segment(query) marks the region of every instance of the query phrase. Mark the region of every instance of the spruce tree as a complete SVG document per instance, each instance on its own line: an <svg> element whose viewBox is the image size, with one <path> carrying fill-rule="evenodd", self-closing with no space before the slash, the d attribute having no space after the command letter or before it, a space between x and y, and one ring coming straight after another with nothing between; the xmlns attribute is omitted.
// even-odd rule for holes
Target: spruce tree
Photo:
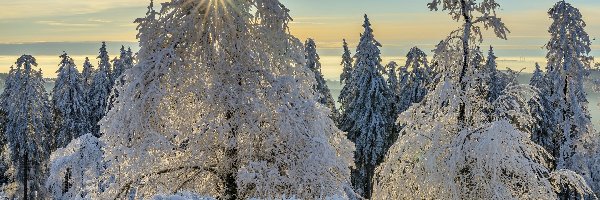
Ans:
<svg viewBox="0 0 600 200"><path fill-rule="evenodd" d="M353 69L353 64L354 60L351 55L351 53L348 47L348 45L345 39L343 39L343 49L342 60L340 65L342 66L342 73L340 76L340 83L343 84L348 84L348 82L351 78Z"/></svg>
<svg viewBox="0 0 600 200"><path fill-rule="evenodd" d="M4 191L12 198L25 199L38 199L45 198L45 192L43 187L43 183L46 172L45 167L50 151L54 139L50 133L51 119L51 114L48 103L48 97L43 86L44 82L41 71L37 71L32 68L37 66L36 60L33 56L27 55L23 55L16 61L17 67L11 77L12 85L10 88L5 88L4 96L9 96L8 102L10 104L7 109L7 120L5 133L9 146L11 162L11 168L15 170L11 175L12 184L5 185ZM13 94L6 95L9 92Z"/></svg>
<svg viewBox="0 0 600 200"><path fill-rule="evenodd" d="M336 109L334 100L328 87L326 81L323 77L320 60L320 58L317 52L316 45L313 39L309 38L305 44L305 52L306 66L314 75L316 83L313 87L316 93L317 101L322 104L326 107L329 108L332 113L330 116L335 120L338 114Z"/></svg>
<svg viewBox="0 0 600 200"><path fill-rule="evenodd" d="M401 89L400 92L399 106L398 114L402 113L415 103L421 102L427 93L433 81L433 71L429 64L425 53L417 47L412 47L407 55L407 60L404 66L399 72Z"/></svg>
<svg viewBox="0 0 600 200"><path fill-rule="evenodd" d="M336 123L341 126L343 119L346 119L348 113L344 111L349 108L346 107L350 104L348 102L352 97L355 90L351 87L355 86L351 83L353 74L353 64L354 60L348 47L346 40L344 38L343 43L343 51L341 64L342 68L342 73L340 76L340 82L343 86L338 97L338 102L340 103L339 114L340 114L337 119Z"/></svg>
<svg viewBox="0 0 600 200"><path fill-rule="evenodd" d="M553 21L549 29L551 37L546 46L548 51L547 55L548 65L546 76L550 87L548 96L553 112L553 118L555 126L552 134L558 148L555 156L557 168L573 170L584 177L598 195L600 192L600 167L596 164L599 154L599 140L592 125L588 108L588 102L584 88L584 82L590 71L592 58L589 54L591 50L591 41L585 29L586 25L579 10L564 1L559 1L550 9L548 13Z"/></svg>
<svg viewBox="0 0 600 200"><path fill-rule="evenodd" d="M494 53L492 45L490 46L487 57L485 66L482 70L485 76L484 78L487 86L488 86L486 98L489 102L495 101L502 93L502 91L507 87L503 83L499 74L500 73L497 69L497 65L496 60L497 58Z"/></svg>
<svg viewBox="0 0 600 200"><path fill-rule="evenodd" d="M356 192L366 198L370 198L372 191L372 185L375 167L381 162L387 148L391 134L389 117L388 102L390 93L385 80L382 74L385 70L381 63L380 52L379 48L381 45L374 37L369 18L365 14L363 23L364 30L355 54L355 63L350 83L353 90L350 97L346 103L342 121L340 122L341 129L347 132L351 141L355 142L356 149L355 156L355 167L352 172L352 183Z"/></svg>
<svg viewBox="0 0 600 200"><path fill-rule="evenodd" d="M82 84L82 77L76 68L72 58L71 58L65 53L59 57L62 59L59 65L58 74L52 94L53 109L54 115L54 134L56 138L56 148L64 148L72 139L77 138L82 135L90 132L90 124L88 120L89 113L87 104L85 100L85 93Z"/></svg>
<svg viewBox="0 0 600 200"><path fill-rule="evenodd" d="M91 89L91 86L93 82L94 71L94 67L90 62L88 57L86 57L82 68L82 85L85 97L87 103L88 94Z"/></svg>
<svg viewBox="0 0 600 200"><path fill-rule="evenodd" d="M398 65L396 62L392 61L385 66L386 70L387 81L386 82L390 92L389 93L389 98L388 102L390 103L390 122L394 122L399 114L400 114L400 104L399 106L401 91L401 86L398 78L398 74L397 71Z"/></svg>
<svg viewBox="0 0 600 200"><path fill-rule="evenodd" d="M559 148L555 146L556 142L556 139L553 134L554 127L553 123L554 111L548 99L549 97L549 90L550 88L547 81L545 73L540 69L540 65L536 63L535 69L529 85L536 89L538 94L536 98L538 99L539 103L531 102L532 110L531 112L536 121L537 127L536 125L532 131L532 140L538 144L543 147L550 153L554 156L558 155Z"/></svg>
<svg viewBox="0 0 600 200"><path fill-rule="evenodd" d="M90 119L92 134L98 137L101 135L100 130L98 123L105 115L107 111L108 100L112 87L112 80L110 70L111 66L109 60L108 54L106 50L106 45L103 41L100 51L98 68L95 73L92 81L91 88L88 94L88 99L90 114Z"/></svg>

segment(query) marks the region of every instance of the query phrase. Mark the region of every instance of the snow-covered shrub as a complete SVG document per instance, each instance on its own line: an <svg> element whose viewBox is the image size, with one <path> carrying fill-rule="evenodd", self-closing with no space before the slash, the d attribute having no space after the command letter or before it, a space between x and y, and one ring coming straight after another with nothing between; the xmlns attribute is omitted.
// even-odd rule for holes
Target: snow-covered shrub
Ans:
<svg viewBox="0 0 600 200"><path fill-rule="evenodd" d="M60 148L53 152L50 158L50 169L49 176L45 185L54 199L90 199L95 197L101 189L99 178L104 169L104 165L102 159L103 153L101 149L103 145L98 139L91 134L87 134L75 139L64 148Z"/></svg>

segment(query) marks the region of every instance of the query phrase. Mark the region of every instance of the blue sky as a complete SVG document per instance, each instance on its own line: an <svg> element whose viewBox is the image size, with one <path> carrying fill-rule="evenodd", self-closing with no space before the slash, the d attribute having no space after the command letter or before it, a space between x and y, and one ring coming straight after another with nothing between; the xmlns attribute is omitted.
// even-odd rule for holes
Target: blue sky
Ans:
<svg viewBox="0 0 600 200"><path fill-rule="evenodd" d="M58 56L63 50L76 56L76 60L95 55L101 41L108 41L110 54L115 55L120 45L132 46L136 49L136 32L133 20L144 15L149 0L29 0L9 1L0 1L0 72L5 72L18 55L28 53L41 58L39 63L53 72L58 60ZM433 44L444 38L451 31L459 26L443 12L430 12L425 5L431 0L281 0L290 10L294 20L290 25L293 34L303 40L309 37L316 39L323 60L326 76L333 78L337 76L341 41L344 37L349 40L351 46L355 46L362 28L363 14L369 14L377 39L384 45L383 51L384 60L401 60L411 46L418 46L427 51L433 48ZM494 45L498 55L509 67L529 67L534 62L543 62L544 52L542 48L548 38L547 28L550 23L546 11L557 1L547 0L497 0L503 7L497 12L512 32L507 41L495 39L489 35L483 46ZM588 25L587 30L592 38L600 38L600 8L600 0L569 0L577 7L581 9ZM593 55L599 54L594 50Z"/></svg>

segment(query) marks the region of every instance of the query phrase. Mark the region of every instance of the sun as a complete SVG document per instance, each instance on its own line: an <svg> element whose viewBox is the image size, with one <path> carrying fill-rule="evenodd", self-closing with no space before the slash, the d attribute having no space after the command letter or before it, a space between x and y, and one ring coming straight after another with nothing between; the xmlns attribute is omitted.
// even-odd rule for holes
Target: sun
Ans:
<svg viewBox="0 0 600 200"><path fill-rule="evenodd" d="M206 17L212 13L213 14L217 14L220 12L227 13L229 8L233 6L231 0L200 0L200 5L206 9L205 16Z"/></svg>

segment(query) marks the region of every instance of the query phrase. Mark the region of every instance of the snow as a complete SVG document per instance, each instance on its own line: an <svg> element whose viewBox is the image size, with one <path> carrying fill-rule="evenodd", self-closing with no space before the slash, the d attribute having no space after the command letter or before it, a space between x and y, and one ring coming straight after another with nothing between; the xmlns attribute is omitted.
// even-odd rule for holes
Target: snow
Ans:
<svg viewBox="0 0 600 200"><path fill-rule="evenodd" d="M115 86L119 93L115 105L101 122L102 141L106 144L104 159L108 166L101 178L115 178L99 196L110 199L132 196L143 199L159 194L170 194L183 190L224 199L259 197L267 199L286 195L309 200L322 196L346 195L345 188L349 187L353 148L343 132L337 129L327 110L317 102L314 93L315 76L306 66L302 43L285 31L289 18L288 10L276 0L238 1L223 5L226 9L206 9L217 5L217 0L200 4L194 0L175 0L163 4L160 15L150 10L146 18L137 20L140 24L141 49L138 53L138 63L124 74L125 84ZM185 34L191 31L204 34ZM153 29L157 25L165 28Z"/></svg>
<svg viewBox="0 0 600 200"><path fill-rule="evenodd" d="M145 17L136 20L140 50L137 54L122 46L118 56L111 61L104 42L99 50L97 70L86 57L81 74L67 53L60 56L58 75L50 98L44 87L45 81L34 56L22 55L10 69L0 101L0 199L135 199L175 200L252 199L507 199L598 199L600 189L600 133L592 127L585 81L595 81L594 89L600 88L600 80L591 80L591 41L581 12L569 3L560 0L547 12L551 20L545 70L538 63L528 86L517 83L520 71L500 71L493 46L482 48L484 31L492 32L496 38L507 39L510 32L496 12L501 7L496 0L429 0L428 9L446 12L452 20L463 24L436 45L430 60L424 51L416 47L410 48L403 66L395 62L381 63L382 44L376 40L370 19L365 14L362 34L353 56L346 40L342 43L339 110L326 83L315 40L310 38L303 43L290 33L291 12L278 0L237 0L219 1L169 0L157 12L151 0Z"/></svg>
<svg viewBox="0 0 600 200"><path fill-rule="evenodd" d="M391 142L391 125L388 106L391 105L388 101L391 94L383 74L385 70L381 63L380 52L379 48L381 45L374 37L369 19L365 14L363 23L364 30L355 55L355 64L349 82L352 85L345 85L343 91L348 93L344 98L342 103L344 110L338 123L341 129L348 132L348 138L355 143L356 149L354 158L356 167L352 172L353 176L352 182L356 192L366 198L370 197L372 187L371 185L374 174L375 167L380 163Z"/></svg>

